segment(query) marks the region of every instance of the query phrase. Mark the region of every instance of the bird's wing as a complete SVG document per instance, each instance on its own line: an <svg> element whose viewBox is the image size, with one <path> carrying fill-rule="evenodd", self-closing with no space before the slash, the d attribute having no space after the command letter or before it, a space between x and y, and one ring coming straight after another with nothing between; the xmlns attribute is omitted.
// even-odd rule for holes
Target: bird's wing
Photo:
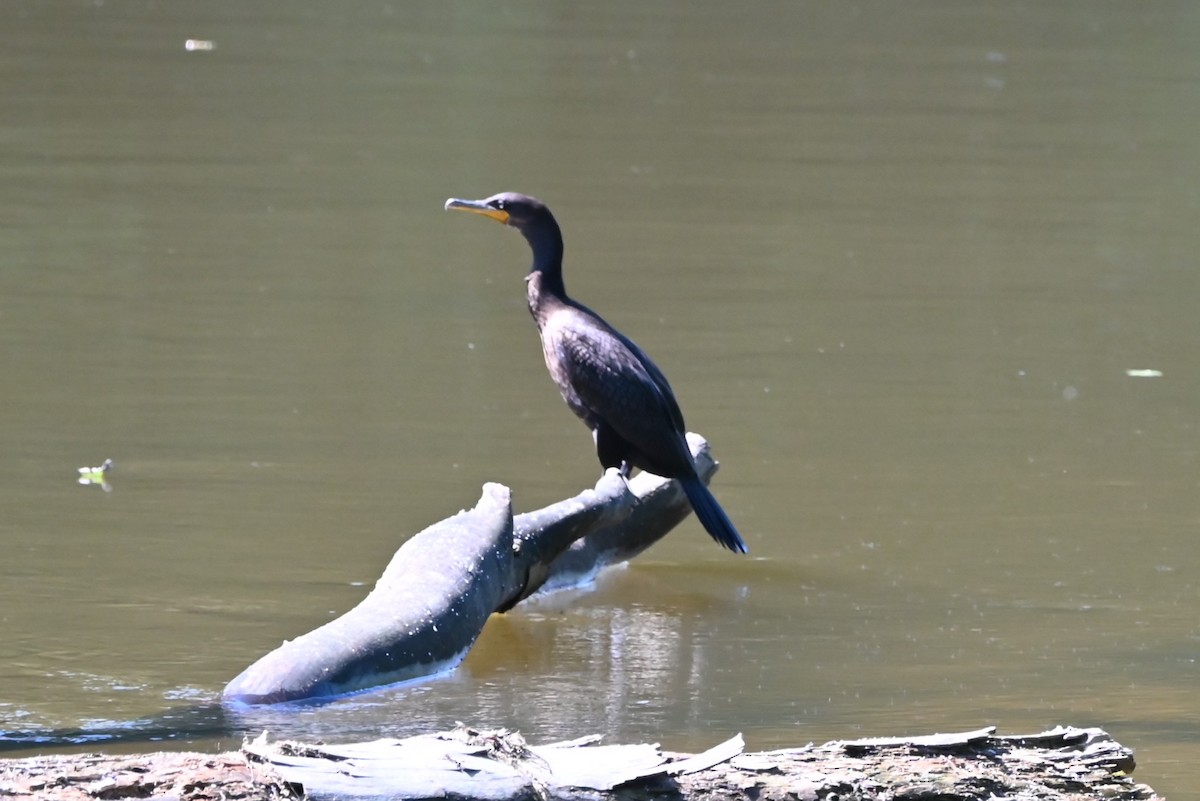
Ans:
<svg viewBox="0 0 1200 801"><path fill-rule="evenodd" d="M662 439L662 428L669 425L681 434L685 431L682 415L665 377L649 358L631 341L606 325L565 326L558 331L556 349L560 360L569 370L572 386L581 403L637 447L658 450L653 445Z"/></svg>
<svg viewBox="0 0 1200 801"><path fill-rule="evenodd" d="M653 361L632 341L615 329L611 332L627 347L650 377L661 397L675 429L681 433L686 433L684 421L672 389L666 377Z"/></svg>

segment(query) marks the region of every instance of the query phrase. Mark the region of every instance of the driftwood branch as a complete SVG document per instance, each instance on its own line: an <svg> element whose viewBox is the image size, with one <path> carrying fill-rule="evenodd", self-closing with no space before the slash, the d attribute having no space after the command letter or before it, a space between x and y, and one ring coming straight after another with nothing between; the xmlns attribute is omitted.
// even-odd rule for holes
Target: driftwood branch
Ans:
<svg viewBox="0 0 1200 801"><path fill-rule="evenodd" d="M912 801L981 801L1002 797L1033 801L1078 801L1101 798L1111 801L1149 801L1160 798L1148 787L1132 780L1133 754L1099 729L1060 728L1032 735L1000 736L991 728L972 732L921 737L841 741L745 755L740 735L696 756L663 753L655 744L599 746L597 737L531 747L517 734L460 728L452 732L337 746L257 742L245 744L240 753L130 756L68 755L0 761L0 797L19 799L123 799L144 798L242 801L293 798L320 800L457 798L463 801L647 801L713 801L740 798L776 801L908 799Z"/></svg>
<svg viewBox="0 0 1200 801"><path fill-rule="evenodd" d="M369 595L357 607L319 628L286 643L255 662L227 685L223 696L230 701L252 704L276 703L325 697L422 677L453 668L461 661L491 614L507 610L547 584L557 586L588 577L608 565L628 559L652 545L686 517L691 509L679 483L642 472L628 483L611 470L590 490L537 511L513 516L510 489L499 484L486 484L478 505L431 526L404 542ZM688 435L700 475L706 482L717 469L702 436Z"/></svg>

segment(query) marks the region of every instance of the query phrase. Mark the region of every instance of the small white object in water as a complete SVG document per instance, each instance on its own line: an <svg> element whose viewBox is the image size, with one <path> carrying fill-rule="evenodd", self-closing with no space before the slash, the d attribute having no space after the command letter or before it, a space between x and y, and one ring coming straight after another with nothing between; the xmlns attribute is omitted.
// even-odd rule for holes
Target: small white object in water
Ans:
<svg viewBox="0 0 1200 801"><path fill-rule="evenodd" d="M1141 378L1155 378L1162 377L1163 373L1159 370L1153 369L1128 369L1125 371L1127 376Z"/></svg>
<svg viewBox="0 0 1200 801"><path fill-rule="evenodd" d="M210 51L214 49L215 44L212 40L192 39L185 40L185 50L190 52L197 51Z"/></svg>
<svg viewBox="0 0 1200 801"><path fill-rule="evenodd" d="M101 487L104 492L110 492L112 488L106 479L108 471L114 468L114 463L112 459L106 459L100 466L92 467L82 467L78 468L79 477L78 482L81 485L96 485Z"/></svg>

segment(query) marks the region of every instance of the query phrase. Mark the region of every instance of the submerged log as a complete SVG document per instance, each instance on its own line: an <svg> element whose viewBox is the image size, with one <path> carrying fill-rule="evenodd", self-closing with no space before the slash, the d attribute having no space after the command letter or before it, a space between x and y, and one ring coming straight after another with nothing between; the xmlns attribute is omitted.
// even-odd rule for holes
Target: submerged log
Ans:
<svg viewBox="0 0 1200 801"><path fill-rule="evenodd" d="M598 746L599 736L529 747L519 735L503 731L482 731L461 727L452 732L337 746L316 746L285 742L269 744L263 738L244 745L241 753L128 756L76 755L0 760L0 797L18 799L173 798L181 801L301 798L319 800L456 798L466 801L638 800L711 801L738 798L778 801L897 799L952 801L1017 798L1033 801L1079 801L1104 797L1110 801L1152 801L1160 796L1128 776L1134 765L1132 753L1100 729L1060 728L1032 735L1000 736L992 727L972 732L915 737L841 741L745 755L740 735L696 756L663 753L655 744Z"/></svg>
<svg viewBox="0 0 1200 801"><path fill-rule="evenodd" d="M311 632L291 640L256 661L227 685L222 696L231 702L267 704L327 697L422 677L454 668L463 658L491 614L508 610L549 582L553 586L588 577L605 566L631 558L661 538L685 518L691 509L679 483L643 472L627 483L612 469L590 490L545 508L513 517L510 490L499 484L486 484L477 506L424 529L401 546L368 596L349 612ZM688 435L701 478L707 481L717 469L703 437Z"/></svg>
<svg viewBox="0 0 1200 801"><path fill-rule="evenodd" d="M334 695L427 675L458 660L475 636L453 636L451 623L458 620L455 630L477 631L492 611L511 591L512 515L508 488L488 483L477 506L417 533L399 550L369 595L352 610L315 630L282 645L247 668L224 688L225 698L257 705Z"/></svg>

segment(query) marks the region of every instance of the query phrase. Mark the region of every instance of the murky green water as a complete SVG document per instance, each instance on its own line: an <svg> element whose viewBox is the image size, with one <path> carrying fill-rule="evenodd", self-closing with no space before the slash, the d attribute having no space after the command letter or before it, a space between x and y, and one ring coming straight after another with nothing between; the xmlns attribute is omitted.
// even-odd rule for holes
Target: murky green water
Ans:
<svg viewBox="0 0 1200 801"><path fill-rule="evenodd" d="M0 7L0 327L3 423L0 489L0 729L171 731L170 711L193 747L229 747L263 726L282 736L354 739L469 723L520 728L532 741L597 732L697 749L740 729L753 750L844 737L996 726L1009 733L1061 723L1103 726L1138 753L1138 776L1173 798L1198 797L1197 444L1200 163L1200 15L1185 3L636 4L435 4L45 3L18 0ZM575 493L598 475L587 432L566 411L545 374L523 297L526 245L499 226L442 212L446 196L483 196L505 188L535 193L553 205L567 233L567 287L640 342L670 375L691 427L707 435L724 466L714 487L753 551L741 560L717 550L694 522L590 592L552 599L492 621L464 666L449 678L317 707L229 719L208 708L225 682L265 651L353 606L405 536L474 502L484 480L508 482L523 510ZM112 492L75 485L75 469L113 457Z"/></svg>

